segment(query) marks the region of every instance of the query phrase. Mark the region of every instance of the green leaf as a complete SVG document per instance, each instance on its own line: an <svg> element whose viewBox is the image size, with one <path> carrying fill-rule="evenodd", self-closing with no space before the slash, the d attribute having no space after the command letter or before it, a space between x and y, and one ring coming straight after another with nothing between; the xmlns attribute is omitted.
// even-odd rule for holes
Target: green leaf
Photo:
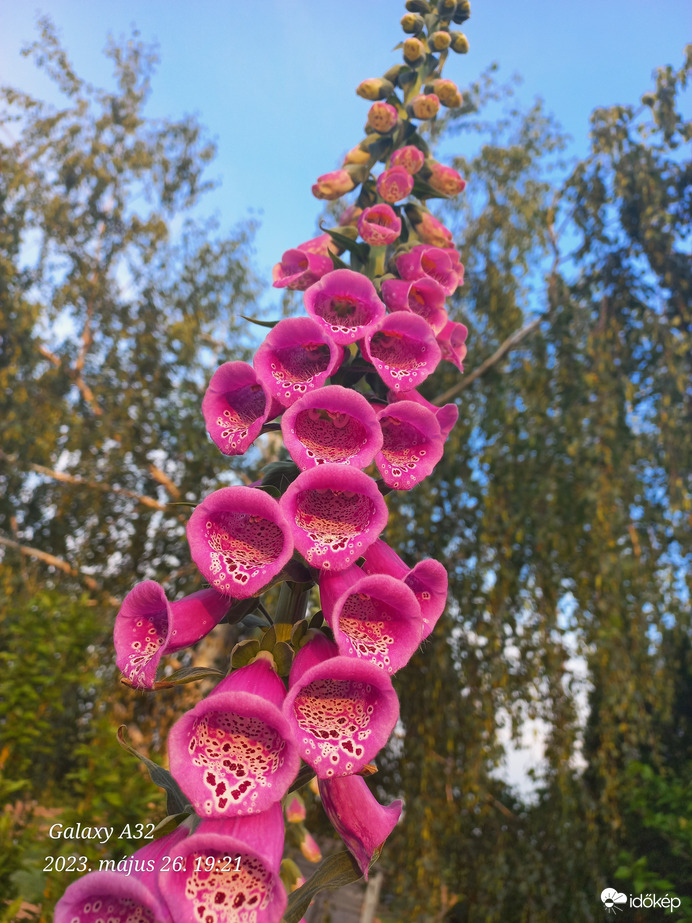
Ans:
<svg viewBox="0 0 692 923"><path fill-rule="evenodd" d="M258 326L266 328L272 328L276 326L279 322L279 320L273 321L263 321L256 318L251 317L243 315L240 315L241 318L245 320Z"/></svg>
<svg viewBox="0 0 692 923"><path fill-rule="evenodd" d="M171 815L167 815L155 828L153 832L155 838L158 839L166 835L174 830L193 813L191 809L190 810Z"/></svg>
<svg viewBox="0 0 692 923"><path fill-rule="evenodd" d="M284 923L299 923L311 902L320 891L339 888L357 881L363 876L358 864L348 851L343 851L324 859L309 880L296 891L289 895L288 906L283 919Z"/></svg>
<svg viewBox="0 0 692 923"><path fill-rule="evenodd" d="M436 190L425 181L417 175L414 177L414 183L412 191L413 195L422 200L432 198L450 199L448 198L450 197Z"/></svg>
<svg viewBox="0 0 692 923"><path fill-rule="evenodd" d="M367 259L368 249L368 244L359 243L355 242L352 238L341 232L334 229L329 229L325 228L320 225L320 229L329 235L333 241L345 250L357 255L359 259L363 260Z"/></svg>
<svg viewBox="0 0 692 923"><path fill-rule="evenodd" d="M208 678L223 678L224 674L220 671L213 668L193 667L185 667L156 682L156 688L164 688L196 682Z"/></svg>
<svg viewBox="0 0 692 923"><path fill-rule="evenodd" d="M234 647L231 654L231 665L233 669L238 669L249 664L260 650L260 644L259 640L254 638L238 642Z"/></svg>
<svg viewBox="0 0 692 923"><path fill-rule="evenodd" d="M169 771L158 765L140 753L125 740L126 726L121 724L117 732L117 739L123 749L145 764L153 783L167 792L167 810L170 815L192 810L190 803Z"/></svg>

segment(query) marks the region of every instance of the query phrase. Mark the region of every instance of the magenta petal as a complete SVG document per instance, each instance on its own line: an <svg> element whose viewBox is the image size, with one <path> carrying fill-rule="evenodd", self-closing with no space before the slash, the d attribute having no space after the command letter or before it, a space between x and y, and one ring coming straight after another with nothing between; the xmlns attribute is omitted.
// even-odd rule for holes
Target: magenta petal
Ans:
<svg viewBox="0 0 692 923"><path fill-rule="evenodd" d="M290 485L280 500L281 508L292 529L296 548L312 566L342 571L356 561L384 529L388 516L386 504L373 479L362 472L345 465L325 464L302 473Z"/></svg>
<svg viewBox="0 0 692 923"><path fill-rule="evenodd" d="M161 657L194 644L211 631L224 618L233 601L212 589L202 590L173 603L169 602L162 587L154 581L144 581L133 588L124 599L115 621L114 636L117 667L134 685L141 688L152 688Z"/></svg>
<svg viewBox="0 0 692 923"><path fill-rule="evenodd" d="M268 663L260 661L231 675L210 695L181 717L171 729L168 742L170 766L172 773L200 816L216 818L258 813L266 810L283 797L298 772L300 761L290 728L281 711L282 700L277 701L276 682L281 686L281 700L285 691ZM249 687L258 690L252 693L243 688L243 672L249 670Z"/></svg>
<svg viewBox="0 0 692 923"><path fill-rule="evenodd" d="M403 802L398 800L387 806L381 805L372 794L363 778L357 775L318 781L319 793L324 809L332 824L357 862L367 880L370 865L397 824L401 814Z"/></svg>
<svg viewBox="0 0 692 923"><path fill-rule="evenodd" d="M172 864L158 875L160 886L176 923L280 923L287 904L287 897L278 873L278 862L273 861L278 852L279 860L283 849L283 822L280 809L276 813L273 809L263 814L230 822L204 820L178 851L184 868L176 872Z"/></svg>
<svg viewBox="0 0 692 923"><path fill-rule="evenodd" d="M238 361L225 363L217 369L210 381L202 402L202 410L207 431L219 449L226 455L242 455L259 434L270 410L270 398L251 365Z"/></svg>
<svg viewBox="0 0 692 923"><path fill-rule="evenodd" d="M220 593L239 598L247 598L257 593L278 573L291 557L293 550L291 531L276 500L261 490L248 487L229 487L218 490L207 496L193 512L187 524L187 536L193 560L203 575Z"/></svg>
<svg viewBox="0 0 692 923"><path fill-rule="evenodd" d="M430 474L443 455L444 443L436 416L432 411L414 402L401 401L387 406L378 413L383 435L383 446L375 460L384 481L388 486L398 490L409 490Z"/></svg>
<svg viewBox="0 0 692 923"><path fill-rule="evenodd" d="M446 295L441 285L433 279L424 277L413 281L407 280L390 279L382 281L382 297L387 307L390 312L404 311L416 314L424 319L430 326L437 336L449 321L445 307Z"/></svg>
<svg viewBox="0 0 692 923"><path fill-rule="evenodd" d="M333 269L332 260L327 256L297 248L286 251L283 255L281 261L273 267L273 286L277 287L303 291Z"/></svg>
<svg viewBox="0 0 692 923"><path fill-rule="evenodd" d="M437 335L437 341L441 350L442 358L454 364L459 370L463 372L463 360L467 353L467 349L465 344L468 333L467 327L461 323L449 321Z"/></svg>
<svg viewBox="0 0 692 923"><path fill-rule="evenodd" d="M288 406L310 391L322 387L341 362L343 352L320 324L308 317L283 319L271 330L255 354L253 364L258 377L268 391L284 406Z"/></svg>
<svg viewBox="0 0 692 923"><path fill-rule="evenodd" d="M385 744L398 718L399 704L389 676L373 664L342 656L329 656L337 647L322 637L309 642L298 654L292 667L284 711L291 725L303 759L313 768L319 778L328 778L356 773L370 761Z"/></svg>
<svg viewBox="0 0 692 923"><path fill-rule="evenodd" d="M412 590L402 581L384 574L365 575L361 569L355 566L345 572L334 574L323 572L319 581L321 602L325 617L334 634L335 641L341 654L369 661L390 674L405 666L421 642L421 608ZM350 586L343 586L350 577L353 581Z"/></svg>
<svg viewBox="0 0 692 923"><path fill-rule="evenodd" d="M391 547L379 539L365 552L363 570L369 574L383 573L403 580L413 592L421 607L422 625L422 640L427 639L445 608L448 589L448 575L443 565L435 559L426 559L417 563L411 570Z"/></svg>
<svg viewBox="0 0 692 923"><path fill-rule="evenodd" d="M387 396L390 403L409 400L428 408L435 414L440 425L441 433L445 440L456 423L459 416L459 410L456 404L451 403L438 407L426 400L420 393L415 390L404 392L399 392L389 391Z"/></svg>
<svg viewBox="0 0 692 923"><path fill-rule="evenodd" d="M129 857L114 862L115 869L91 872L70 885L56 905L54 923L151 923L171 923L172 918L168 911L157 883L157 873L164 855L175 855L189 832L185 826L181 826L169 834L148 844Z"/></svg>
<svg viewBox="0 0 692 923"><path fill-rule="evenodd" d="M364 468L372 462L382 443L382 434L375 412L364 396L353 390L334 385L326 387L303 397L286 410L281 423L285 444L294 461L304 470L327 462L350 465L356 468Z"/></svg>
<svg viewBox="0 0 692 923"><path fill-rule="evenodd" d="M325 275L305 292L304 301L307 313L324 328L334 342L341 345L347 345L361 338L372 331L385 313L384 305L378 297L373 283L365 275L348 269L337 269Z"/></svg>
<svg viewBox="0 0 692 923"><path fill-rule="evenodd" d="M413 247L410 251L399 256L396 261L397 270L402 279L415 280L425 276L433 279L441 285L447 295L452 295L458 286L463 283L463 266L459 261L457 252L449 248L440 248L424 244Z"/></svg>
<svg viewBox="0 0 692 923"><path fill-rule="evenodd" d="M420 317L402 312L396 312L384 318L373 335L363 338L363 354L375 367L380 376L390 388L396 391L410 390L423 382L435 369L442 357L431 327Z"/></svg>

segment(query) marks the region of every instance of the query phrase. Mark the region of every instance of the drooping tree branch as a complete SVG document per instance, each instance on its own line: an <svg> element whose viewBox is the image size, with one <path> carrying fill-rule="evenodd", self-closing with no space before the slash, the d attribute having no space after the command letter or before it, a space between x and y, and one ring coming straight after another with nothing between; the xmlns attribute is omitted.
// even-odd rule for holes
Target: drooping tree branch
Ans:
<svg viewBox="0 0 692 923"><path fill-rule="evenodd" d="M91 590L103 594L104 590L94 578L75 567L65 560L43 551L20 543L0 535L0 545L18 550L22 555L36 559L56 568L69 575L78 578ZM120 606L120 600L108 594L104 594L107 601L114 606Z"/></svg>

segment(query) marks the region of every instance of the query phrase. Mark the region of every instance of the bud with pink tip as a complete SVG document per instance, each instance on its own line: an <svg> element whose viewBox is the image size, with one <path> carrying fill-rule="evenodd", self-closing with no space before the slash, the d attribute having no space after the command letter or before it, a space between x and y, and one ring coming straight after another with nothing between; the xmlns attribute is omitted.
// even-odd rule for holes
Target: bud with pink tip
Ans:
<svg viewBox="0 0 692 923"><path fill-rule="evenodd" d="M441 164L435 161L430 161L429 165L431 173L427 181L435 190L450 197L455 196L462 192L466 186L466 182L457 171L450 167Z"/></svg>
<svg viewBox="0 0 692 923"><path fill-rule="evenodd" d="M317 199L336 200L354 188L355 184L349 173L346 170L342 169L319 176L317 181L312 187L312 193Z"/></svg>
<svg viewBox="0 0 692 923"><path fill-rule="evenodd" d="M438 113L440 105L438 97L434 94L421 94L413 99L410 104L410 110L413 116L418 119L425 120L434 118Z"/></svg>
<svg viewBox="0 0 692 923"><path fill-rule="evenodd" d="M401 232L401 220L389 205L381 203L364 209L358 220L358 230L361 237L365 242L373 246L387 246L397 240Z"/></svg>
<svg viewBox="0 0 692 923"><path fill-rule="evenodd" d="M418 173L423 166L425 161L425 155L420 149L412 145L407 145L394 151L390 159L390 163L392 167L403 167L406 171L412 175Z"/></svg>
<svg viewBox="0 0 692 923"><path fill-rule="evenodd" d="M398 121L398 114L397 110L393 105L380 101L374 103L368 113L367 124L375 131L381 134L389 133L396 125Z"/></svg>
<svg viewBox="0 0 692 923"><path fill-rule="evenodd" d="M395 166L386 170L378 177L377 184L377 190L379 195L386 202L392 204L397 202L407 197L410 193L413 187L414 181L412 175L409 174L403 166Z"/></svg>

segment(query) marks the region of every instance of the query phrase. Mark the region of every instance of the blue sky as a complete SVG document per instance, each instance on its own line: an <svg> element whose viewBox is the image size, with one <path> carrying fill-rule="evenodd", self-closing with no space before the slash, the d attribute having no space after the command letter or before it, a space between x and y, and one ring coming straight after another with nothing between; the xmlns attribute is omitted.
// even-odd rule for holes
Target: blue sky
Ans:
<svg viewBox="0 0 692 923"><path fill-rule="evenodd" d="M401 58L392 48L403 37L398 21L405 11L403 0L253 0L196 0L195 4L178 0L44 0L40 6L7 1L0 11L0 81L46 97L50 90L47 81L18 53L24 42L34 37L37 12L52 16L79 74L96 84L107 84L111 73L102 53L109 32L118 37L136 24L144 40L159 42L161 59L149 107L150 115L177 117L194 111L217 141L219 152L210 172L221 184L207 199L206 210L217 212L224 229L253 213L262 221L256 238L258 270L266 277L285 249L313 235L321 205L309 192L316 177L335 168L344 152L360 140L369 103L355 96L354 89L364 77L377 76ZM578 4L567 0L474 0L471 19L463 26L472 46L468 56L451 55L444 73L462 88L496 60L506 78L518 72L524 80L519 96L528 103L539 95L574 139L572 153L581 154L586 150L589 114L596 105L635 102L650 83L651 71L660 64L681 65L684 42L692 40L692 3L682 0L582 0Z"/></svg>

